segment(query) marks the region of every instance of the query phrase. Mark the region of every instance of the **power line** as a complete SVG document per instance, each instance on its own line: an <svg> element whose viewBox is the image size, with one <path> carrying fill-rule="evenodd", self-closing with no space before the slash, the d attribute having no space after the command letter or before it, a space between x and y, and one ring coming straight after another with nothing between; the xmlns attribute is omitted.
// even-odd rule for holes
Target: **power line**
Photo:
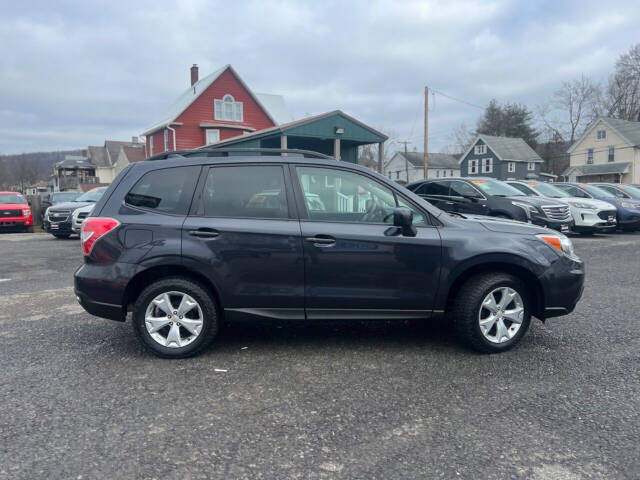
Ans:
<svg viewBox="0 0 640 480"><path fill-rule="evenodd" d="M440 91L434 89L430 87L431 91L438 94L450 99L470 106L476 108L483 110L485 110L486 107L478 105L468 101L451 96Z"/></svg>

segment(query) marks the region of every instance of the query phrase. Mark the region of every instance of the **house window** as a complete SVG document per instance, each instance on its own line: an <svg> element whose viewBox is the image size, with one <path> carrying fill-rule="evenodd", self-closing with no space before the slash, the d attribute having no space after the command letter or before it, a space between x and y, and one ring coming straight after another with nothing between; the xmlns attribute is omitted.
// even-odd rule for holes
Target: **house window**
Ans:
<svg viewBox="0 0 640 480"><path fill-rule="evenodd" d="M508 162L508 166L507 164L508 169L508 173L514 173L516 169L516 167L515 162Z"/></svg>
<svg viewBox="0 0 640 480"><path fill-rule="evenodd" d="M492 173L493 161L492 163L493 159L490 157L482 159L482 173Z"/></svg>
<svg viewBox="0 0 640 480"><path fill-rule="evenodd" d="M528 162L528 166L527 167L528 171L535 171L535 162Z"/></svg>
<svg viewBox="0 0 640 480"><path fill-rule="evenodd" d="M450 176L453 177L454 175L454 174L453 170L450 170Z"/></svg>
<svg viewBox="0 0 640 480"><path fill-rule="evenodd" d="M587 156L586 163L589 164L593 164L594 162L594 150L593 148L589 148L587 151Z"/></svg>
<svg viewBox="0 0 640 480"><path fill-rule="evenodd" d="M214 118L217 120L241 122L243 121L243 102L236 102L231 94L225 94L221 100L219 99L214 99Z"/></svg>
<svg viewBox="0 0 640 480"><path fill-rule="evenodd" d="M169 133L168 129L165 129L164 132L164 139L163 137L164 143L164 150L165 152L169 150Z"/></svg>
<svg viewBox="0 0 640 480"><path fill-rule="evenodd" d="M440 171L438 170L436 170L436 178L439 178L440 176Z"/></svg>
<svg viewBox="0 0 640 480"><path fill-rule="evenodd" d="M614 162L615 158L615 147L613 146L609 146L608 149L608 162Z"/></svg>
<svg viewBox="0 0 640 480"><path fill-rule="evenodd" d="M220 141L220 131L217 129L206 129L207 130L205 132L206 136L205 140L206 144L211 144Z"/></svg>
<svg viewBox="0 0 640 480"><path fill-rule="evenodd" d="M446 170L442 170L442 176L445 177L447 176L447 174Z"/></svg>
<svg viewBox="0 0 640 480"><path fill-rule="evenodd" d="M487 145L483 144L479 144L481 145L476 145L474 148L474 154L481 155L486 154L487 150Z"/></svg>
<svg viewBox="0 0 640 480"><path fill-rule="evenodd" d="M598 130L597 133L597 140L600 141L605 140L606 138L606 130Z"/></svg>
<svg viewBox="0 0 640 480"><path fill-rule="evenodd" d="M471 174L477 174L478 172L478 164L479 160L475 159L471 160L469 160L468 167L468 173Z"/></svg>
<svg viewBox="0 0 640 480"><path fill-rule="evenodd" d="M150 156L153 156L154 152L154 138L152 134L149 138L149 144Z"/></svg>

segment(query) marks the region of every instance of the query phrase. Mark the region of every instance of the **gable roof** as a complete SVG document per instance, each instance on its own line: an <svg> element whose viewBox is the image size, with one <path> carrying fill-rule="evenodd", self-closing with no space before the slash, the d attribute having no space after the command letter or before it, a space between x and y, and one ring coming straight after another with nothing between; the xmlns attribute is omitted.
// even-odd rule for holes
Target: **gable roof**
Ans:
<svg viewBox="0 0 640 480"><path fill-rule="evenodd" d="M428 153L428 168L434 168L459 169L459 165L458 158L454 155L443 153ZM395 153L407 160L412 166L423 168L424 164L424 152L402 152L400 151Z"/></svg>
<svg viewBox="0 0 640 480"><path fill-rule="evenodd" d="M121 151L126 157L129 163L134 163L146 159L145 147L143 144L138 146L122 146Z"/></svg>
<svg viewBox="0 0 640 480"><path fill-rule="evenodd" d="M616 174L621 174L628 173L630 165L630 162L610 162L612 163L596 164L590 164L570 166L562 173L562 176L568 176L572 170L576 170L580 176L593 175Z"/></svg>
<svg viewBox="0 0 640 480"><path fill-rule="evenodd" d="M371 141L365 143L385 142L388 138L386 135L374 129L339 110L335 110L314 116L267 128L243 135L237 136L208 145L204 147L215 147L243 142L249 139L254 139L259 138L277 133L285 134L294 130L293 135L295 135L295 129L299 128L326 118L333 116L340 116L359 127L371 135ZM342 137L348 140L352 140L346 137Z"/></svg>
<svg viewBox="0 0 640 480"><path fill-rule="evenodd" d="M160 118L144 131L141 135L147 135L159 129L172 124L206 89L226 71L229 70L246 90L267 115L273 123L278 124L278 118L286 120L289 115L282 111L286 109L283 96L262 94L262 98L252 92L230 64L228 64L204 77L184 91L163 113ZM271 112L263 102L263 99L275 109L275 113ZM272 97L280 97L279 100Z"/></svg>
<svg viewBox="0 0 640 480"><path fill-rule="evenodd" d="M111 166L109 160L107 156L107 152L104 146L87 146L87 155L89 160L94 166L99 167L106 167Z"/></svg>
<svg viewBox="0 0 640 480"><path fill-rule="evenodd" d="M610 117L598 117L585 131L583 135L571 145L567 152L571 153L589 134L601 121L607 125L624 139L630 146L640 146L640 122L630 121L612 118Z"/></svg>
<svg viewBox="0 0 640 480"><path fill-rule="evenodd" d="M479 134L466 151L462 155L459 160L460 164L477 143L480 140L489 147L498 158L503 161L528 162L543 162L542 158L521 138L506 137L492 136L483 134Z"/></svg>

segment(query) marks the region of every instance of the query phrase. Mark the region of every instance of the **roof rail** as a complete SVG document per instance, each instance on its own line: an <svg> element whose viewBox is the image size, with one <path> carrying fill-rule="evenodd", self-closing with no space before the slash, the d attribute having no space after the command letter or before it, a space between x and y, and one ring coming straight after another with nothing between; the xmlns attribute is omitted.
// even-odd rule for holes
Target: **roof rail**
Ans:
<svg viewBox="0 0 640 480"><path fill-rule="evenodd" d="M153 160L163 160L178 157L227 157L234 153L261 154L266 154L276 156L284 154L290 154L293 156L301 156L305 158L334 159L332 157L315 151L300 149L255 148L227 148L201 147L201 148L189 150L179 150L166 152L149 157L146 161Z"/></svg>

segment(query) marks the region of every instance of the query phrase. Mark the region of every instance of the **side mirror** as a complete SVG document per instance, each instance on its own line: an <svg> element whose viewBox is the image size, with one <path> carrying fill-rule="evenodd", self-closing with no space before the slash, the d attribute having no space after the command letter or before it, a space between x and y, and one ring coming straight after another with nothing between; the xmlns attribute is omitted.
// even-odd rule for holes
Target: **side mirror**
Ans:
<svg viewBox="0 0 640 480"><path fill-rule="evenodd" d="M409 208L403 207L398 207L393 210L393 222L394 226L399 228L403 236L407 236L414 237L417 235L417 231L413 224L413 212Z"/></svg>

